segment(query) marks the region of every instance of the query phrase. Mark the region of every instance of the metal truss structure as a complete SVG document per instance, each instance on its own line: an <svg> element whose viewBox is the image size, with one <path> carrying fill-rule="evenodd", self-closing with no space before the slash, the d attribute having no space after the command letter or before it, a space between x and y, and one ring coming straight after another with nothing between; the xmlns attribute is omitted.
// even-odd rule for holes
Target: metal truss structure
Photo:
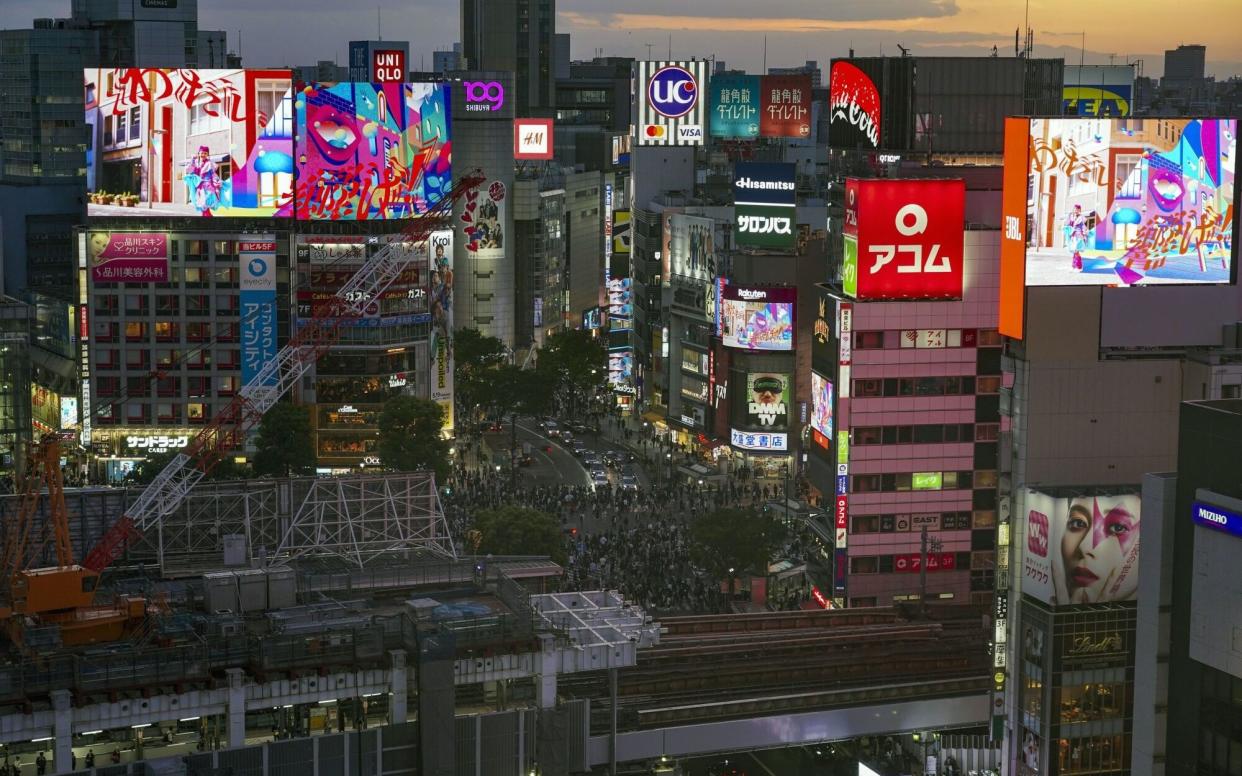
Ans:
<svg viewBox="0 0 1242 776"><path fill-rule="evenodd" d="M276 552L277 558L290 559L310 554L335 556L361 568L378 555L398 550L420 549L441 557L455 559L456 555L433 475L429 473L404 474L316 479L284 531Z"/></svg>

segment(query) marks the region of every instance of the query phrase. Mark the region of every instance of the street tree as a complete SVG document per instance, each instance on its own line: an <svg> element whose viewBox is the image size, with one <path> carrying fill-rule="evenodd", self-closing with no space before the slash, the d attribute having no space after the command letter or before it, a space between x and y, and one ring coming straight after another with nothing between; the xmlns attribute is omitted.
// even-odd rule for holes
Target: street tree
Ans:
<svg viewBox="0 0 1242 776"><path fill-rule="evenodd" d="M436 401L402 394L388 400L379 416L379 438L378 453L382 465L390 470L401 471L429 471L434 473L438 481L444 482L450 473L449 444L442 436L444 413L442 408Z"/></svg>
<svg viewBox="0 0 1242 776"><path fill-rule="evenodd" d="M535 555L548 556L561 565L566 562L566 553L560 527L555 517L547 513L529 508L513 506L503 506L478 512L475 517L475 528L479 535L478 552L483 554L502 555Z"/></svg>
<svg viewBox="0 0 1242 776"><path fill-rule="evenodd" d="M549 336L538 353L537 369L552 380L556 394L563 404L569 416L573 417L584 411L598 391L605 383L607 363L607 352L601 340L591 336L590 332L583 330L560 330Z"/></svg>
<svg viewBox="0 0 1242 776"><path fill-rule="evenodd" d="M271 407L262 417L255 440L256 450L252 466L256 475L289 476L310 474L314 471L316 460L312 436L309 408L285 402L280 402Z"/></svg>
<svg viewBox="0 0 1242 776"><path fill-rule="evenodd" d="M477 328L461 328L454 333L454 389L459 417L467 419L474 417L475 410L486 404L488 383L494 376L490 373L507 359L507 350L499 338L483 335Z"/></svg>
<svg viewBox="0 0 1242 776"><path fill-rule="evenodd" d="M735 582L739 576L751 573L766 574L768 564L784 537L784 529L780 522L772 517L752 510L726 507L699 515L692 520L689 531L691 542L690 551L692 561L716 579L728 579L730 596L735 592Z"/></svg>
<svg viewBox="0 0 1242 776"><path fill-rule="evenodd" d="M490 372L491 379L486 388L488 405L494 415L509 422L511 433L511 456L516 457L517 440L516 435L518 418L524 416L539 416L548 413L552 409L553 384L550 376L537 370L525 370L513 365L503 365Z"/></svg>
<svg viewBox="0 0 1242 776"><path fill-rule="evenodd" d="M180 451L169 451L165 453L153 454L144 460L139 462L135 466L124 478L124 484L136 486L146 486L155 478ZM231 455L226 455L211 469L204 478L209 481L233 480L249 478L254 475L249 466L237 463Z"/></svg>

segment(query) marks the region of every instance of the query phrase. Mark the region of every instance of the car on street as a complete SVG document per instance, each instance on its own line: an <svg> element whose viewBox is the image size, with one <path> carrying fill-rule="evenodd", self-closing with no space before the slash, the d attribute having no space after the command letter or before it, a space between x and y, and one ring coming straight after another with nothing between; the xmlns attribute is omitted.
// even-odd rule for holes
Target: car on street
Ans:
<svg viewBox="0 0 1242 776"><path fill-rule="evenodd" d="M588 450L581 456L583 462L587 467L592 469L597 467L602 470L604 467L603 463L598 453L592 450Z"/></svg>
<svg viewBox="0 0 1242 776"><path fill-rule="evenodd" d="M582 458L590 452L586 445L581 440L575 439L569 445L572 452L577 457Z"/></svg>
<svg viewBox="0 0 1242 776"><path fill-rule="evenodd" d="M603 461L607 467L615 469L619 467L622 461L621 454L616 451L606 451L602 457Z"/></svg>
<svg viewBox="0 0 1242 776"><path fill-rule="evenodd" d="M547 437L559 437L561 433L559 426L553 421L545 421L539 425Z"/></svg>
<svg viewBox="0 0 1242 776"><path fill-rule="evenodd" d="M596 489L607 488L611 486L606 473L602 470L592 470L591 475L592 484Z"/></svg>
<svg viewBox="0 0 1242 776"><path fill-rule="evenodd" d="M621 491L635 492L639 489L637 476L632 475L623 475L621 479Z"/></svg>

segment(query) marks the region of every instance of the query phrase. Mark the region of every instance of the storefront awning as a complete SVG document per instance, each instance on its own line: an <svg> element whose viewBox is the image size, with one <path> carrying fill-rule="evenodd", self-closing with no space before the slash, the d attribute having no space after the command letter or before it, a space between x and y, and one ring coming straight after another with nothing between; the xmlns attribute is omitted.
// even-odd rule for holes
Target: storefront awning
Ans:
<svg viewBox="0 0 1242 776"><path fill-rule="evenodd" d="M665 416L657 412L649 410L642 413L641 418L653 424L667 425Z"/></svg>

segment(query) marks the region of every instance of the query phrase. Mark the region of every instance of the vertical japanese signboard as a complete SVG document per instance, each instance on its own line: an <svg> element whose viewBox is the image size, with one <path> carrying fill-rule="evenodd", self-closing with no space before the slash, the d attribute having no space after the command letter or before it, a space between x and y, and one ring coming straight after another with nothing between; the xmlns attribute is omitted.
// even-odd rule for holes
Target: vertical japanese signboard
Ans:
<svg viewBox="0 0 1242 776"><path fill-rule="evenodd" d="M453 254L453 231L447 230L432 233L430 239L430 267L431 273L430 306L432 319L430 352L432 357L431 398L441 406L444 414L443 435L451 436L454 429L454 410L453 297L454 277Z"/></svg>
<svg viewBox="0 0 1242 776"><path fill-rule="evenodd" d="M243 242L239 244L242 378L243 385L249 383L276 355L277 343L275 299L276 295L276 245L274 236L265 236L255 240ZM274 371L263 381L263 385L275 385L279 375Z"/></svg>

